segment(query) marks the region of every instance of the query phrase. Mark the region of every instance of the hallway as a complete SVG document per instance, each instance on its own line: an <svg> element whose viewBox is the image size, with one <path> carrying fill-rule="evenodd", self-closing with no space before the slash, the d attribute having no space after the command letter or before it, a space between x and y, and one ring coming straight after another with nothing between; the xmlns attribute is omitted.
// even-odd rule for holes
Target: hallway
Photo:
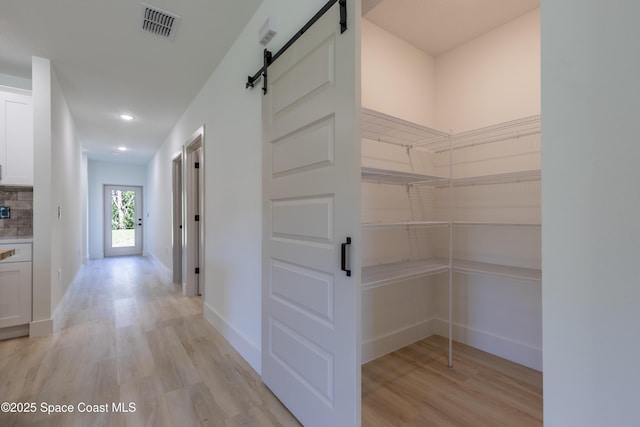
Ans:
<svg viewBox="0 0 640 427"><path fill-rule="evenodd" d="M0 342L0 397L3 402L36 403L35 413L9 414L0 412L0 426L7 426L294 426L300 425L261 382L260 378L203 317L201 297L189 298L182 296L179 288L160 279L151 262L142 256L93 260L81 269L79 276L58 310L54 335L43 338L22 338ZM43 405L72 405L73 413L42 413ZM127 409L135 407L135 411L114 413L114 404ZM94 413L80 412L95 409Z"/></svg>

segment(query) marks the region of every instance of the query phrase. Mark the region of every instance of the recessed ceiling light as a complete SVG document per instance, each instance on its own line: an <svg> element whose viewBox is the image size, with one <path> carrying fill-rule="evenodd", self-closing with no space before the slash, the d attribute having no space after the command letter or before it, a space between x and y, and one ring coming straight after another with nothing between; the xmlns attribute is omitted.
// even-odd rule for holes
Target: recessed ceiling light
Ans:
<svg viewBox="0 0 640 427"><path fill-rule="evenodd" d="M120 114L119 117L124 120L126 121L130 121L133 120L134 117L128 114Z"/></svg>
<svg viewBox="0 0 640 427"><path fill-rule="evenodd" d="M119 145L118 150L123 152L128 150L128 148L124 146L120 146Z"/></svg>

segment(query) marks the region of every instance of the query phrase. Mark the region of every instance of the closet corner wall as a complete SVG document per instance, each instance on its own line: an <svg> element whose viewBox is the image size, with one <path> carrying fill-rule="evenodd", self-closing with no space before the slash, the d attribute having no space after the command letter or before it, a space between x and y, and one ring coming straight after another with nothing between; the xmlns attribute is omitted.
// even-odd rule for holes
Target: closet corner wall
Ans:
<svg viewBox="0 0 640 427"><path fill-rule="evenodd" d="M431 57L367 20L363 21L362 54L363 109L361 123L362 149L362 317L362 359L364 363L436 333L530 367L542 371L540 257L540 142L539 9L437 57ZM414 81L415 85L395 84L394 73L406 76L425 75L425 81ZM518 36L532 50L513 55ZM538 71L528 69L537 62ZM504 78L518 74L517 80ZM524 78L522 67L528 68Z"/></svg>

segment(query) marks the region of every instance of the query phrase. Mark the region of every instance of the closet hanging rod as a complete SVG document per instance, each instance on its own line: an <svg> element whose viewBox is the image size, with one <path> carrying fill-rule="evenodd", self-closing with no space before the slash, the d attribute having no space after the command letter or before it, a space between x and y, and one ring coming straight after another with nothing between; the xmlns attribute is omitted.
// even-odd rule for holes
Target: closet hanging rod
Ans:
<svg viewBox="0 0 640 427"><path fill-rule="evenodd" d="M263 94L267 94L267 68L274 62L290 47L336 3L339 3L340 9L340 19L341 33L344 33L347 29L347 9L346 0L330 0L280 49L274 54L265 48L263 54L263 67L252 76L248 76L248 80L246 84L245 88L254 87L256 81L262 76L263 80Z"/></svg>

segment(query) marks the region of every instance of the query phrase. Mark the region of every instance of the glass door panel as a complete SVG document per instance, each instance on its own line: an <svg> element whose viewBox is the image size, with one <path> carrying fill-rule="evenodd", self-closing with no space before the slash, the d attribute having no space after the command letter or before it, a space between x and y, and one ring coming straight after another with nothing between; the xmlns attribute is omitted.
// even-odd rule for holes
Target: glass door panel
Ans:
<svg viewBox="0 0 640 427"><path fill-rule="evenodd" d="M136 255L142 255L142 188L130 186L105 186L104 194L105 212L105 256Z"/></svg>

